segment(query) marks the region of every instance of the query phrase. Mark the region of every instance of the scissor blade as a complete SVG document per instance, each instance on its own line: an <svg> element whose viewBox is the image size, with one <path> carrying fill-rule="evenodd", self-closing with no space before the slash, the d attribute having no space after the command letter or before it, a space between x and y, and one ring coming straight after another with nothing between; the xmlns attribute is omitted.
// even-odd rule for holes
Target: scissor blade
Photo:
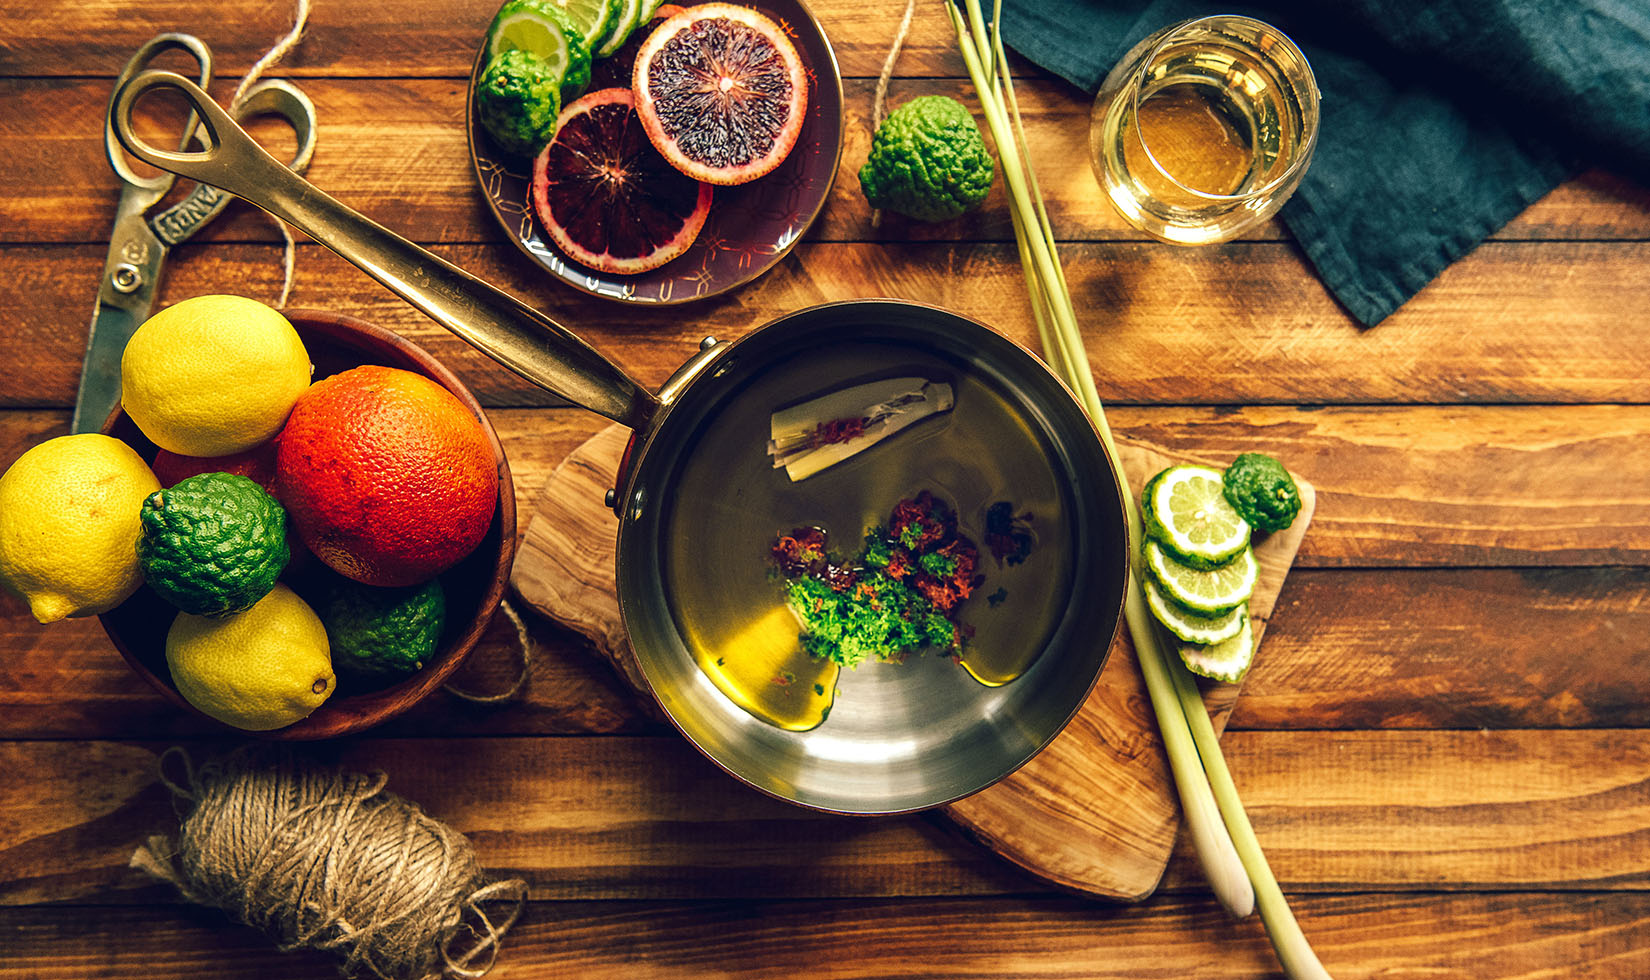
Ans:
<svg viewBox="0 0 1650 980"><path fill-rule="evenodd" d="M121 398L121 359L127 341L146 316L124 308L106 305L100 301L93 320L71 427L72 433L97 432Z"/></svg>
<svg viewBox="0 0 1650 980"><path fill-rule="evenodd" d="M145 221L143 211L131 209L124 195L97 296L71 428L74 433L97 431L118 402L121 391L120 364L128 340L149 315L166 250Z"/></svg>

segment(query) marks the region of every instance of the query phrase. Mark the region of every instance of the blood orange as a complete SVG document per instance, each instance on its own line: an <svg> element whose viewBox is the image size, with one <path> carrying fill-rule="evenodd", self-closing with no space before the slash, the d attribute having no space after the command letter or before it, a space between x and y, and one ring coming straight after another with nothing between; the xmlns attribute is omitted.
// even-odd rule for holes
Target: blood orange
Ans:
<svg viewBox="0 0 1650 980"><path fill-rule="evenodd" d="M425 581L458 562L478 545L488 530L498 494L498 474L490 442L480 422L451 392L419 374L377 365L364 365L318 381L297 401L278 442L276 487L302 542L328 565L345 576L373 586L405 586Z"/></svg>
<svg viewBox="0 0 1650 980"><path fill-rule="evenodd" d="M808 82L802 59L784 31L766 16L748 8L726 3L708 3L685 9L656 28L638 51L632 83L637 109L651 141L672 165L694 179L720 185L742 184L771 172L789 154L799 136L806 114Z"/></svg>
<svg viewBox="0 0 1650 980"><path fill-rule="evenodd" d="M150 467L164 488L169 488L186 478L204 473L223 472L248 477L268 491L274 494L276 443L272 440L242 452L218 457L198 457L176 454L164 449L158 450Z"/></svg>
<svg viewBox="0 0 1650 980"><path fill-rule="evenodd" d="M685 176L667 163L649 141L634 108L630 89L611 88L589 93L566 108L558 121L556 135L535 160L532 185L533 207L555 243L573 260L604 273L633 274L656 268L685 251L697 237L710 210L712 187Z"/></svg>

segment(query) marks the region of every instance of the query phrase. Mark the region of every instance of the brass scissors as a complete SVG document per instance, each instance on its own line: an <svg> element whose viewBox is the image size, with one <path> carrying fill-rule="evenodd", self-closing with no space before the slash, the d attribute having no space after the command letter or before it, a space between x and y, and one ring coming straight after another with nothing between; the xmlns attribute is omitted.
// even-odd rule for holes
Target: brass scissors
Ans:
<svg viewBox="0 0 1650 980"><path fill-rule="evenodd" d="M156 214L150 212L170 193L177 176L167 171L147 177L136 174L116 137L112 120L113 94L105 117L104 138L107 156L123 186L91 326L71 427L73 433L98 430L120 399L120 361L129 337L147 318L153 306L163 262L169 248L185 240L222 212L233 196L207 184L197 184L187 196ZM283 117L293 128L298 147L290 167L299 173L306 169L313 154L316 136L315 109L308 97L286 81L268 80L253 84L231 114L238 120L269 113ZM165 51L184 50L196 59L200 86L209 86L213 59L209 48L195 36L179 33L162 33L144 43L127 62L113 89L117 91ZM191 111L179 149L199 140L197 115Z"/></svg>

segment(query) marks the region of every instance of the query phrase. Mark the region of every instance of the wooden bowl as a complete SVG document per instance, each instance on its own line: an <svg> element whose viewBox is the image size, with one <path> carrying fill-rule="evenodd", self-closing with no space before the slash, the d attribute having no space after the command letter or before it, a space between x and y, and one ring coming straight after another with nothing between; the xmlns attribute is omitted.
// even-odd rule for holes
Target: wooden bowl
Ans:
<svg viewBox="0 0 1650 980"><path fill-rule="evenodd" d="M344 677L337 692L307 718L283 729L246 734L283 741L329 738L357 732L402 713L442 685L471 651L503 597L514 555L516 536L515 496L508 463L496 433L472 394L454 375L423 350L392 332L358 319L328 312L301 309L284 311L302 339L315 366L315 380L364 364L378 364L407 370L429 377L453 393L480 421L491 445L498 472L499 496L490 527L476 550L440 576L446 599L447 623L438 652L421 670L386 687L351 691ZM108 636L130 666L172 703L207 719L181 696L171 680L164 652L165 637L178 611L145 586L120 606L99 617ZM101 429L132 446L148 462L158 450L118 406ZM320 561L307 553L294 555L294 566L304 560L320 567Z"/></svg>

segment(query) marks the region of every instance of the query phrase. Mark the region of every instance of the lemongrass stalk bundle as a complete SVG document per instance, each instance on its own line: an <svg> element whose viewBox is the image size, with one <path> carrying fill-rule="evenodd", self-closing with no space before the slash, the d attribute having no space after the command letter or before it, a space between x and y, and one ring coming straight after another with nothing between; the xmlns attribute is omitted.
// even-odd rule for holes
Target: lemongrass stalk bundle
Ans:
<svg viewBox="0 0 1650 980"><path fill-rule="evenodd" d="M1176 656L1166 650L1138 585L1132 555L1124 612L1168 754L1187 823L1203 869L1220 903L1236 916L1248 915L1258 898L1263 921L1289 980L1325 980L1329 977L1303 935L1265 859L1227 769L1198 686ZM1000 37L1000 0L995 7L989 33L978 0L964 0L967 22L950 0L945 5L1002 165L1016 242L1026 277L1041 345L1052 368L1071 386L1090 416L1114 467L1122 478L1121 462L1095 386L1047 212L1028 157L1019 110ZM1131 493L1125 489L1124 507L1131 540L1140 540L1143 527Z"/></svg>

